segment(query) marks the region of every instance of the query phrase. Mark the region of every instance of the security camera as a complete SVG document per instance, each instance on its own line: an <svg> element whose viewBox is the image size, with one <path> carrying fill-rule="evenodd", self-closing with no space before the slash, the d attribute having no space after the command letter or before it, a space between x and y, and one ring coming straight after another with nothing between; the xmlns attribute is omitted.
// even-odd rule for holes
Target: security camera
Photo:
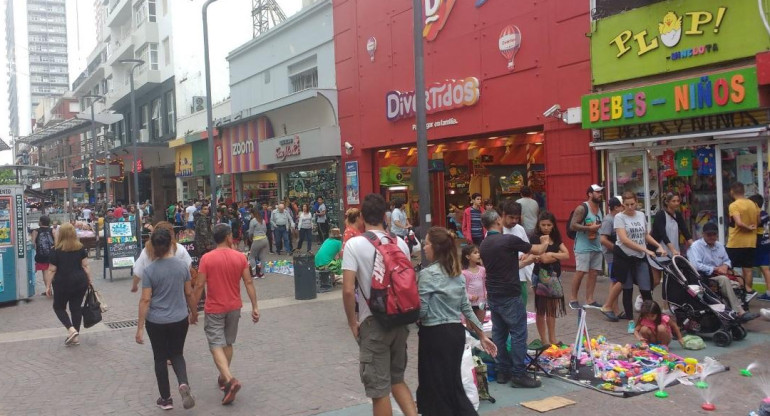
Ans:
<svg viewBox="0 0 770 416"><path fill-rule="evenodd" d="M346 152L350 153L354 150L354 146L350 143L346 141L345 140L344 144L346 151Z"/></svg>
<svg viewBox="0 0 770 416"><path fill-rule="evenodd" d="M551 117L560 113L561 112L561 108L559 104L555 104L545 111L543 112L543 116L546 117Z"/></svg>

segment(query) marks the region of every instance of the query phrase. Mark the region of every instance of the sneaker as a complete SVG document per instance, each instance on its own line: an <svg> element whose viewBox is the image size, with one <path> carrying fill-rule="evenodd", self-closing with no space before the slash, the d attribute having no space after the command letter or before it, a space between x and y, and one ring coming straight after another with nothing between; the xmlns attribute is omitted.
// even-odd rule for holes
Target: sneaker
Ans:
<svg viewBox="0 0 770 416"><path fill-rule="evenodd" d="M156 401L157 406L164 410L169 410L173 409L173 399L171 398L166 399L160 398Z"/></svg>
<svg viewBox="0 0 770 416"><path fill-rule="evenodd" d="M755 297L759 294L758 293L757 291L753 291L749 292L747 291L744 295L744 302L747 304Z"/></svg>
<svg viewBox="0 0 770 416"><path fill-rule="evenodd" d="M751 312L747 312L740 316L740 318L741 322L745 323L757 318L761 315Z"/></svg>
<svg viewBox="0 0 770 416"><path fill-rule="evenodd" d="M614 311L610 310L604 310L602 307L600 310L610 322L618 322L619 318L615 315Z"/></svg>
<svg viewBox="0 0 770 416"><path fill-rule="evenodd" d="M627 331L627 333L632 334L634 333L635 329L635 322L632 320L630 320L628 324Z"/></svg>
<svg viewBox="0 0 770 416"><path fill-rule="evenodd" d="M225 392L224 397L222 401L222 405L228 405L232 403L235 399L237 392L241 389L241 385L237 379L233 378L226 384L224 392Z"/></svg>
<svg viewBox="0 0 770 416"><path fill-rule="evenodd" d="M770 320L770 309L765 308L761 308L760 311L761 316L766 320Z"/></svg>
<svg viewBox="0 0 770 416"><path fill-rule="evenodd" d="M766 301L770 302L770 295L766 294L768 293L764 293L757 296L757 299L762 301Z"/></svg>
<svg viewBox="0 0 770 416"><path fill-rule="evenodd" d="M248 267L250 268L250 273L252 278L257 278L258 276L257 270L257 266L256 265Z"/></svg>
<svg viewBox="0 0 770 416"><path fill-rule="evenodd" d="M183 401L183 409L189 409L195 406L195 400L191 393L191 390L188 384L180 384L179 387L179 391Z"/></svg>
<svg viewBox="0 0 770 416"><path fill-rule="evenodd" d="M65 340L65 345L70 346L68 345L72 345L74 339L78 336L78 332L76 331L74 331L67 336Z"/></svg>
<svg viewBox="0 0 770 416"><path fill-rule="evenodd" d="M601 309L602 305L595 301L594 302L587 304L583 305L583 308L586 309Z"/></svg>
<svg viewBox="0 0 770 416"><path fill-rule="evenodd" d="M636 312L640 312L643 302L641 295L638 295L636 298L634 305L634 309Z"/></svg>
<svg viewBox="0 0 770 416"><path fill-rule="evenodd" d="M224 391L225 389L226 381L221 375L219 376L218 377L218 381L217 381L220 391Z"/></svg>
<svg viewBox="0 0 770 416"><path fill-rule="evenodd" d="M496 382L499 384L504 384L508 383L511 379L511 375L507 373L504 373L498 372L496 376Z"/></svg>
<svg viewBox="0 0 770 416"><path fill-rule="evenodd" d="M536 388L541 387L541 381L533 377L530 377L526 375L521 376L516 376L511 379L511 386L518 388Z"/></svg>
<svg viewBox="0 0 770 416"><path fill-rule="evenodd" d="M582 309L578 301L570 301L569 303L569 307L574 310Z"/></svg>

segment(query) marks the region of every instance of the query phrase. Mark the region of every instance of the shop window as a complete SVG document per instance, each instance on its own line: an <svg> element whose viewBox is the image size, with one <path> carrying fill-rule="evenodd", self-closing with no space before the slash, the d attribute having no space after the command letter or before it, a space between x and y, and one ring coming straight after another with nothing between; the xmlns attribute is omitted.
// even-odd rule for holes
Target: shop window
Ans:
<svg viewBox="0 0 770 416"><path fill-rule="evenodd" d="M152 139L157 140L161 138L162 132L162 124L160 100L159 98L152 101L151 114L152 126L151 130Z"/></svg>

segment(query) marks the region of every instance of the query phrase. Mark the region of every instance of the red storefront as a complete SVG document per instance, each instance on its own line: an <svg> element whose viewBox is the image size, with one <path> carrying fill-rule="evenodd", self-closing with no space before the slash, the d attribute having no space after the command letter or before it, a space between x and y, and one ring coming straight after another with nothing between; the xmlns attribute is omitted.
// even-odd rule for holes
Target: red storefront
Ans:
<svg viewBox="0 0 770 416"><path fill-rule="evenodd" d="M591 91L588 33L591 25L586 2L546 0L537 2L424 0L430 25L424 29L425 66L433 223L443 225L450 206L467 206L469 194L475 191L496 202L509 197L518 198L521 185L530 184L543 205L564 222L569 213L584 198L587 185L598 181L598 160L589 147L591 133L543 112L557 103L563 110L580 105L580 97ZM369 1L334 0L334 20L337 86L339 91L339 119L342 141L351 144L354 150L342 153L344 162L358 161L357 175L351 167L346 176L350 206L355 203L355 196L378 191L388 198L405 197L413 211L419 201L412 177L416 177L415 119L413 111L414 71L412 27L413 17L410 0ZM357 176L357 186L351 175Z"/></svg>

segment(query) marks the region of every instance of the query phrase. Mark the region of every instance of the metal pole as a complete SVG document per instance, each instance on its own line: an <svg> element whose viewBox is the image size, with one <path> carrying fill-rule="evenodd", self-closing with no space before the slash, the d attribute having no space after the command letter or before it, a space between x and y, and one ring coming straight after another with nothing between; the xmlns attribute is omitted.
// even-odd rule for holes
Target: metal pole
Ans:
<svg viewBox="0 0 770 416"><path fill-rule="evenodd" d="M137 212L135 215L136 231L136 235L140 252L142 248L141 227L140 216L138 215L139 203L138 170L138 158L137 143L139 138L138 131L138 120L139 116L136 110L134 83L134 70L142 64L135 63L130 70L130 96L132 116L133 156L133 170L134 196L135 204L137 208Z"/></svg>
<svg viewBox="0 0 770 416"><path fill-rule="evenodd" d="M207 13L207 7L217 0L207 0L202 7L204 54L205 80L206 94L207 130L208 147L210 162L210 179L209 177L211 196L211 201L212 205L210 209L210 213L213 223L215 218L216 194L216 178L215 167L216 159L214 142L213 123L213 113L211 93L211 81L208 34Z"/></svg>
<svg viewBox="0 0 770 416"><path fill-rule="evenodd" d="M413 0L413 11L414 25L413 29L414 45L415 79L416 121L418 162L417 166L418 178L417 184L419 199L419 216L421 233L420 237L424 237L431 226L431 200L430 183L428 171L428 157L426 115L425 83L422 33L423 29L423 0ZM422 265L427 267L428 263L423 250L422 259Z"/></svg>
<svg viewBox="0 0 770 416"><path fill-rule="evenodd" d="M97 144L95 124L95 113L94 106L96 101L93 97L91 100L91 123L92 149L92 162L89 168L89 173L93 176L92 189L92 193L94 193L94 206L96 207L97 198L96 195L96 184L97 184L95 172L97 149Z"/></svg>

